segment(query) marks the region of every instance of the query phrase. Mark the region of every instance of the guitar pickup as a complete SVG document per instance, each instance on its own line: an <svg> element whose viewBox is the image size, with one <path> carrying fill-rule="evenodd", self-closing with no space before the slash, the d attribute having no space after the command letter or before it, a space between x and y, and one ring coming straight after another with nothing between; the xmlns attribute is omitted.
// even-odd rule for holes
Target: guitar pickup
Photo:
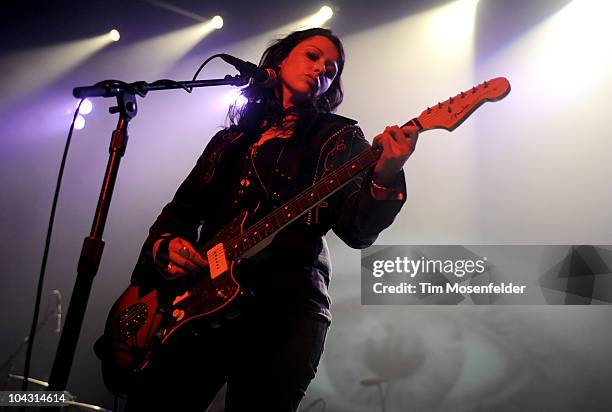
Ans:
<svg viewBox="0 0 612 412"><path fill-rule="evenodd" d="M219 243L207 251L207 255L210 273L211 279L214 279L222 274L227 271L229 267L227 260L223 243Z"/></svg>

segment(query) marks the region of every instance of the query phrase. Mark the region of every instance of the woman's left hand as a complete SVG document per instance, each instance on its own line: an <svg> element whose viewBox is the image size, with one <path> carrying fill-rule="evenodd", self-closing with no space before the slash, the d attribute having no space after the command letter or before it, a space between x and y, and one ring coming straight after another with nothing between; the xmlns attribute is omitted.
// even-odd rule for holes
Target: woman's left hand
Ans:
<svg viewBox="0 0 612 412"><path fill-rule="evenodd" d="M402 128L396 125L386 127L383 133L376 136L373 140L373 147L382 148L382 153L374 168L373 180L378 184L384 186L391 186L396 176L403 167L408 158L411 156L415 149L418 138L418 127L409 125Z"/></svg>

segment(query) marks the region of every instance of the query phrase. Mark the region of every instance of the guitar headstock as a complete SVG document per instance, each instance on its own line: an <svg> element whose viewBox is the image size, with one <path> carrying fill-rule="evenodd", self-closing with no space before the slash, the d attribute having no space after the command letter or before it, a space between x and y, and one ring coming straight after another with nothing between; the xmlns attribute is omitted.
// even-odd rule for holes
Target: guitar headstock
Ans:
<svg viewBox="0 0 612 412"><path fill-rule="evenodd" d="M423 130L440 128L452 131L470 116L479 106L488 101L497 101L502 99L509 93L511 88L508 80L503 77L499 77L484 82L449 99L423 111L417 119Z"/></svg>

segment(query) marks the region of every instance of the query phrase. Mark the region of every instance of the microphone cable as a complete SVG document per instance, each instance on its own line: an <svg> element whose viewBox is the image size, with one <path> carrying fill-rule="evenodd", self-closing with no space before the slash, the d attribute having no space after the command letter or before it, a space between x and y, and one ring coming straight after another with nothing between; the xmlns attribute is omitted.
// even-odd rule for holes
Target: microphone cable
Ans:
<svg viewBox="0 0 612 412"><path fill-rule="evenodd" d="M29 374L31 362L32 352L40 310L41 298L45 275L48 256L58 200L67 157L72 137L75 122L81 106L85 99L81 99L78 104L75 111L69 131L64 150L61 162L56 185L47 232L43 255L40 272L37 289L32 323L28 340L23 375L22 390L27 391Z"/></svg>

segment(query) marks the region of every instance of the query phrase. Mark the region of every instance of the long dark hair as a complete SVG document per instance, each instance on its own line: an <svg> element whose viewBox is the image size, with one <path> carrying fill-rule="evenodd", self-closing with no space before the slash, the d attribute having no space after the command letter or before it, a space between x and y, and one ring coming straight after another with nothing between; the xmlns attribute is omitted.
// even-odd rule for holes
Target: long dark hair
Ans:
<svg viewBox="0 0 612 412"><path fill-rule="evenodd" d="M344 50L340 39L327 29L321 28L314 28L305 30L296 31L281 39L274 41L264 52L260 60L259 67L272 69L279 74L279 65L288 55L294 47L304 40L314 36L324 36L334 44L339 54L338 69L337 75L327 91L323 94L307 102L303 106L293 109L301 118L320 113L331 113L340 105L343 99L343 91L341 81L341 75L344 67L345 57ZM236 127L244 130L265 129L271 126L282 126L283 119L287 113L283 107L282 86L279 80L274 88L266 87L252 83L242 90L242 95L248 100L244 105L234 104L229 109L228 116L230 123L230 127Z"/></svg>

